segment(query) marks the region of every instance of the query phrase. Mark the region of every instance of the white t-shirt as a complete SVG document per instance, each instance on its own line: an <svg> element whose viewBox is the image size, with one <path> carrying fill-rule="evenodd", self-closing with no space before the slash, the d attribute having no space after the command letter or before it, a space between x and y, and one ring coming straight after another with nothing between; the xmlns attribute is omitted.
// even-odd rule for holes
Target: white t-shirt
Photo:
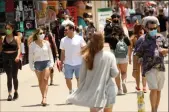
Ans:
<svg viewBox="0 0 169 112"><path fill-rule="evenodd" d="M168 13L168 7L163 9L164 10L164 14L167 18L169 16Z"/></svg>
<svg viewBox="0 0 169 112"><path fill-rule="evenodd" d="M125 16L130 16L130 9L128 8L129 9L125 8Z"/></svg>
<svg viewBox="0 0 169 112"><path fill-rule="evenodd" d="M24 43L21 43L21 53L24 54L25 54L25 47Z"/></svg>
<svg viewBox="0 0 169 112"><path fill-rule="evenodd" d="M62 39L60 44L60 48L61 50L65 50L65 57L64 64L72 65L73 66L80 65L82 62L82 58L80 54L81 50L81 48L85 46L86 44L84 40L81 36L75 35L72 39L67 37L67 36Z"/></svg>

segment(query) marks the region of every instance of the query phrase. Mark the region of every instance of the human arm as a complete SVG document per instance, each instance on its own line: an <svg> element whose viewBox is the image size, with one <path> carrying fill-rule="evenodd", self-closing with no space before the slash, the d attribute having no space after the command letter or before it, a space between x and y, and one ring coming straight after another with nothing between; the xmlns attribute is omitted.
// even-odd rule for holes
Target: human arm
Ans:
<svg viewBox="0 0 169 112"><path fill-rule="evenodd" d="M134 38L134 37L133 35L130 39L130 46L128 48L128 52L129 60L129 64L131 64L131 59L132 55L131 57L133 48L133 42L132 42Z"/></svg>
<svg viewBox="0 0 169 112"><path fill-rule="evenodd" d="M134 51L134 55L137 55L139 57L137 58L142 58L144 54L143 44L144 40L145 37L140 37L136 42Z"/></svg>
<svg viewBox="0 0 169 112"><path fill-rule="evenodd" d="M55 52L56 54L55 53L56 57L60 56L58 54L58 50L56 44L55 39L51 34L52 38L52 43L54 47Z"/></svg>
<svg viewBox="0 0 169 112"><path fill-rule="evenodd" d="M15 59L15 62L19 62L20 57L21 53L21 42L20 37L16 36L15 37L15 41L16 39L18 49L17 50L17 55Z"/></svg>
<svg viewBox="0 0 169 112"><path fill-rule="evenodd" d="M2 47L3 39L4 41L4 36L0 36L0 51L1 53L3 48Z"/></svg>
<svg viewBox="0 0 169 112"><path fill-rule="evenodd" d="M48 52L48 54L50 62L50 67L51 69L54 65L54 62L52 53L51 49L50 44L49 42L44 40L47 44Z"/></svg>
<svg viewBox="0 0 169 112"><path fill-rule="evenodd" d="M84 39L82 38L81 37L80 45L82 49L86 46L86 43Z"/></svg>
<svg viewBox="0 0 169 112"><path fill-rule="evenodd" d="M167 18L166 21L166 30L169 34L169 24Z"/></svg>
<svg viewBox="0 0 169 112"><path fill-rule="evenodd" d="M34 50L34 45L35 44L31 43L29 45L29 55L28 53L29 63L30 68L33 72L35 70L34 65L34 55L33 48Z"/></svg>
<svg viewBox="0 0 169 112"><path fill-rule="evenodd" d="M65 58L65 53L64 40L62 39L60 43L61 55L61 65L63 65Z"/></svg>

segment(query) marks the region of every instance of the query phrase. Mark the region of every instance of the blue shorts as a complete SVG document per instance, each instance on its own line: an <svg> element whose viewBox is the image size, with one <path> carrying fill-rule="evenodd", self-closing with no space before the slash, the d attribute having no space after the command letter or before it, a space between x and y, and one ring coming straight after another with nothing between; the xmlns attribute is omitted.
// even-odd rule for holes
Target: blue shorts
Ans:
<svg viewBox="0 0 169 112"><path fill-rule="evenodd" d="M46 68L50 67L50 61L48 60L44 61L36 61L34 64L34 66L35 70L40 71L42 71Z"/></svg>
<svg viewBox="0 0 169 112"><path fill-rule="evenodd" d="M75 73L76 78L79 78L80 67L81 65L72 66L67 64L64 64L64 70L65 78L70 79L74 78L73 77L73 73Z"/></svg>

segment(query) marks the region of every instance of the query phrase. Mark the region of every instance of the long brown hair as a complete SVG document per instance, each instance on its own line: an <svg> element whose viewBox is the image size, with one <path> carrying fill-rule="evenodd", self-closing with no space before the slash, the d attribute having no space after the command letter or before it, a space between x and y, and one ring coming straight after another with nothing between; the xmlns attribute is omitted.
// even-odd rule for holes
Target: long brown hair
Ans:
<svg viewBox="0 0 169 112"><path fill-rule="evenodd" d="M139 31L144 30L143 26L139 24L136 24L134 27L134 34L137 38L138 40L140 33L141 32Z"/></svg>
<svg viewBox="0 0 169 112"><path fill-rule="evenodd" d="M96 54L97 53L103 49L104 45L104 41L103 34L100 32L95 32L91 37L89 41L89 42L84 49L82 49L81 53L83 58L84 58L86 65L89 70L92 70L93 68L94 58Z"/></svg>

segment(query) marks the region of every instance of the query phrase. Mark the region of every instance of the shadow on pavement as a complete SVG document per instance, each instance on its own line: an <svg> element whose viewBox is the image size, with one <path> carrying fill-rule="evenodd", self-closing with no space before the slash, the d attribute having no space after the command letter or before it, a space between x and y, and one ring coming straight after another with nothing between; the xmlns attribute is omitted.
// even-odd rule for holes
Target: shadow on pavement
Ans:
<svg viewBox="0 0 169 112"><path fill-rule="evenodd" d="M137 94L137 92L129 92L126 94Z"/></svg>
<svg viewBox="0 0 169 112"><path fill-rule="evenodd" d="M0 101L7 101L7 99L0 99Z"/></svg>
<svg viewBox="0 0 169 112"><path fill-rule="evenodd" d="M69 104L63 103L61 104L54 104L57 106L61 106L70 105L74 105L70 103Z"/></svg>
<svg viewBox="0 0 169 112"><path fill-rule="evenodd" d="M47 85L50 86L59 86L59 84L54 84L52 85ZM33 85L30 87L39 87L39 85Z"/></svg>
<svg viewBox="0 0 169 112"><path fill-rule="evenodd" d="M42 106L42 104L36 104L34 105L30 105L20 106L23 107L35 107ZM49 105L48 103L47 106Z"/></svg>

